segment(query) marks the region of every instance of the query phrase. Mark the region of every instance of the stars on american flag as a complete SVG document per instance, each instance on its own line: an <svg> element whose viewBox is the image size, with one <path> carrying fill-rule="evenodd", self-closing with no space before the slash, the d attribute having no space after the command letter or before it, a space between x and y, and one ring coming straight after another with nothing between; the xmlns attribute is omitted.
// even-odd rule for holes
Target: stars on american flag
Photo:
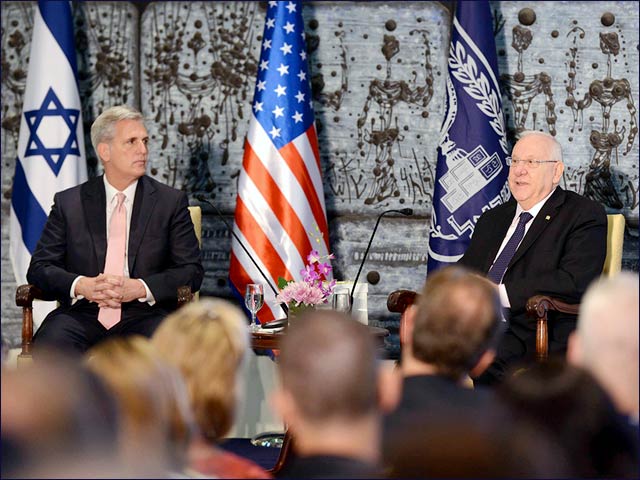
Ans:
<svg viewBox="0 0 640 480"><path fill-rule="evenodd" d="M282 76L286 74L289 74L289 66L281 63L277 70L280 74Z"/></svg>
<svg viewBox="0 0 640 480"><path fill-rule="evenodd" d="M291 54L292 45L290 45L285 42L281 48L280 49L286 57L287 54Z"/></svg>
<svg viewBox="0 0 640 480"><path fill-rule="evenodd" d="M283 146L307 130L313 123L313 103L309 81L305 40L304 25L298 3L291 1L286 2L269 1L266 20L253 106L254 115L278 148Z"/></svg>

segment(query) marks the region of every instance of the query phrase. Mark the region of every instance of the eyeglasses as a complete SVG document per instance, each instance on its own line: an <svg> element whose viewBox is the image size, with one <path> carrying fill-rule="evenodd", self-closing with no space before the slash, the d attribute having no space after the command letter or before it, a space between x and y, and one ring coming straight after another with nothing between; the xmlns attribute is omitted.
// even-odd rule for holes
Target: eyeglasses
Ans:
<svg viewBox="0 0 640 480"><path fill-rule="evenodd" d="M528 160L518 159L510 157L506 157L506 162L507 166L518 166L518 165L526 167L528 169L534 169L538 168L540 164L551 163L557 163L559 160Z"/></svg>

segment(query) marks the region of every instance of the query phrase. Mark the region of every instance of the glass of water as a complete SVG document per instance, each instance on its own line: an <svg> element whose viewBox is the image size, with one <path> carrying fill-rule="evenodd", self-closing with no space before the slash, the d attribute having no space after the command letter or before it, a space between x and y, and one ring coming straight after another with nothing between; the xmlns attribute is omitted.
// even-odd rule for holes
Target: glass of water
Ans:
<svg viewBox="0 0 640 480"><path fill-rule="evenodd" d="M245 295L245 305L250 312L252 317L251 326L251 330L255 332L260 329L260 323L257 319L256 314L262 307L264 303L264 293L262 284L247 284Z"/></svg>
<svg viewBox="0 0 640 480"><path fill-rule="evenodd" d="M336 288L333 293L332 300L332 308L337 311L345 313L349 313L351 309L351 299L349 290L345 287L340 288Z"/></svg>

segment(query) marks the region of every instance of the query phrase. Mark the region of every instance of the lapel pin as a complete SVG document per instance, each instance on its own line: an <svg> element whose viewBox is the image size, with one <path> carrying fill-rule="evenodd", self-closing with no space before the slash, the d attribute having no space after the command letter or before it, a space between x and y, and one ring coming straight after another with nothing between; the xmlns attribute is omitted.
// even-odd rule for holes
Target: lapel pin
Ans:
<svg viewBox="0 0 640 480"><path fill-rule="evenodd" d="M544 218L547 220L550 220L551 217L548 215Z"/></svg>

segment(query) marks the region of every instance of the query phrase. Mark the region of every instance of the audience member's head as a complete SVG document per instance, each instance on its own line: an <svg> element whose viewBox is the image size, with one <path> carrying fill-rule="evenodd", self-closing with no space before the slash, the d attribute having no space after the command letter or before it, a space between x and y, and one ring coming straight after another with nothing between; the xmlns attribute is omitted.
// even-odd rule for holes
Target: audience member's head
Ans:
<svg viewBox="0 0 640 480"><path fill-rule="evenodd" d="M376 352L374 339L368 328L346 315L330 310L318 310L301 316L291 325L281 343L279 366L281 385L273 397L274 404L293 433L297 450L303 455L337 453L370 461L377 461L379 432L378 387Z"/></svg>
<svg viewBox="0 0 640 480"><path fill-rule="evenodd" d="M403 337L406 341L403 347L403 369L408 372L419 373L434 373L457 379L471 371L476 375L488 366L493 358L495 345L501 331L500 304L498 294L491 282L459 266L451 266L440 270L429 276L416 304L407 311L404 327Z"/></svg>
<svg viewBox="0 0 640 480"><path fill-rule="evenodd" d="M16 369L3 369L1 377L2 389L1 399L2 435L2 476L36 478L40 477L69 478L107 477L122 474L116 461L117 451L117 434L119 417L116 399L102 381L74 359L69 359L51 351L42 351L42 361Z"/></svg>
<svg viewBox="0 0 640 480"><path fill-rule="evenodd" d="M105 381L115 394L120 406L122 418L120 433L120 448L124 464L134 472L162 474L168 470L180 470L186 461L186 451L194 426L184 382L178 371L163 360L146 338L137 336L111 338L88 351L87 366Z"/></svg>
<svg viewBox="0 0 640 480"><path fill-rule="evenodd" d="M596 281L589 287L582 300L577 329L570 338L568 352L569 361L590 371L610 395L619 412L638 419L639 415L639 314L639 274L628 272L622 272L611 278L603 278Z"/></svg>
<svg viewBox="0 0 640 480"><path fill-rule="evenodd" d="M547 361L534 364L525 370L506 379L498 391L501 399L520 417L537 424L553 435L564 448L575 474L582 477L617 476L627 476L637 472L637 444L626 425L616 413L608 396L592 376L583 369L570 365L558 358L552 358Z"/></svg>
<svg viewBox="0 0 640 480"><path fill-rule="evenodd" d="M248 333L245 315L239 308L226 301L219 299L202 299L197 302L190 303L167 317L156 331L152 341L157 350L164 358L181 371L188 387L192 409L201 433L208 439L216 441L223 437L232 426L235 409L238 399L238 377L243 359L248 351Z"/></svg>

